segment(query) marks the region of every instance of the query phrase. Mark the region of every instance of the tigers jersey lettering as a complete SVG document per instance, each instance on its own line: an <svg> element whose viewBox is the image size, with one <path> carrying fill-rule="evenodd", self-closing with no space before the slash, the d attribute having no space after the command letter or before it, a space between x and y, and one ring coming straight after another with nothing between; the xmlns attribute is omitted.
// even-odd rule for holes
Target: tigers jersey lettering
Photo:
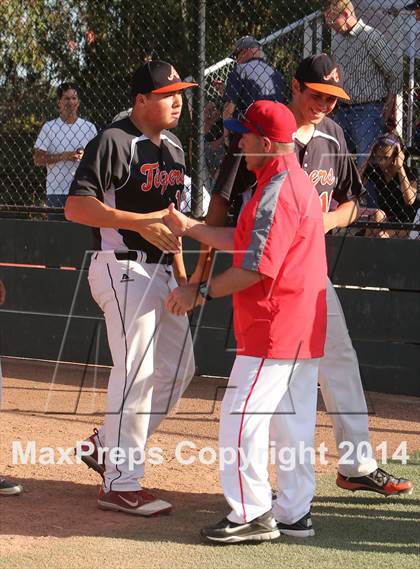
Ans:
<svg viewBox="0 0 420 569"><path fill-rule="evenodd" d="M144 192L148 192L154 187L158 189L161 188L161 192L162 196L166 191L169 184L170 186L177 185L184 185L184 172L180 170L175 169L168 171L159 169L159 163L155 162L156 163L149 163L143 164L140 168L140 173L146 176L146 182L141 183L141 190Z"/></svg>
<svg viewBox="0 0 420 569"><path fill-rule="evenodd" d="M333 168L330 168L328 171L324 169L313 170L309 174L309 178L313 185L318 186L318 185L325 186L334 186L336 178Z"/></svg>
<svg viewBox="0 0 420 569"><path fill-rule="evenodd" d="M185 160L181 143L175 135L168 131L162 132L159 146L151 142L149 138L139 131L128 117L111 124L87 145L83 159L79 165L70 190L70 195L91 196L118 210L145 213L163 210L171 203L179 206L181 193L184 189ZM144 251L151 257L159 258L161 253L159 249L136 232L123 229L105 228L93 228L94 240L94 248L100 250L119 250L125 248Z"/></svg>

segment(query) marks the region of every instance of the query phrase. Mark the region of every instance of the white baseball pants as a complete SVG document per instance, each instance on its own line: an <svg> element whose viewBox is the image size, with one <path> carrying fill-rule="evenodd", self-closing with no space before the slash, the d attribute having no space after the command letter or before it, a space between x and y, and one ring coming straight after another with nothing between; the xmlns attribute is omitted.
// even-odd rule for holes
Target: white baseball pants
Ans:
<svg viewBox="0 0 420 569"><path fill-rule="evenodd" d="M109 449L122 449L126 454L127 461L106 453L104 490L134 491L141 488L138 479L144 475L144 453L147 440L181 396L193 376L195 369L191 336L187 317L174 316L165 309L164 302L167 296L177 285L170 267L160 264L150 264L125 260L117 260L113 252L100 252L93 254L88 277L93 297L104 313L113 365L108 386L105 422L99 433L101 444ZM134 461L140 464L129 465L128 452L133 452Z"/></svg>
<svg viewBox="0 0 420 569"><path fill-rule="evenodd" d="M325 405L333 424L335 437L340 460L350 448L354 451L347 453L346 461L351 464L339 464L339 472L345 476L362 476L372 473L378 466L376 460L369 455L364 442L370 443L367 406L362 385L358 361L348 331L345 319L338 297L330 280L328 278L327 289L327 330L324 357L320 360L319 371L319 381Z"/></svg>
<svg viewBox="0 0 420 569"><path fill-rule="evenodd" d="M236 523L245 523L272 509L272 495L268 478L269 444L269 431L275 439L279 450L289 445L289 430L306 446L313 448L316 413L318 359L304 360L277 360L237 355L232 369L227 389L222 403L219 436L220 453L225 458L220 460L220 477L225 496L232 510L228 516L229 520ZM295 449L295 462L289 465L289 460L275 459L279 491L273 514L283 521L293 523L309 511L315 487L314 468L308 453L300 457ZM290 485L282 488L284 466L291 467Z"/></svg>
<svg viewBox="0 0 420 569"><path fill-rule="evenodd" d="M357 357L350 338L341 306L338 297L329 278L327 285L327 328L324 355L319 364L319 375L318 379L327 411L332 421L340 461L338 466L339 472L345 476L361 476L369 474L378 467L376 460L370 456L365 442L370 443L367 407L362 385ZM296 432L292 430L289 433L289 446L298 446L300 442ZM279 488L285 487L287 481L283 479ZM282 517L277 519L285 523L291 523ZM270 439L275 440L273 434Z"/></svg>

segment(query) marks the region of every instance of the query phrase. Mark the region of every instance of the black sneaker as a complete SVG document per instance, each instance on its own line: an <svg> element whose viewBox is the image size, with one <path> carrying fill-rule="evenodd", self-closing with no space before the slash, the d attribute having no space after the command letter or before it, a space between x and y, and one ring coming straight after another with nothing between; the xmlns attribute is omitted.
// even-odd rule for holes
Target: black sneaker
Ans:
<svg viewBox="0 0 420 569"><path fill-rule="evenodd" d="M315 535L315 531L314 531L310 512L309 512L299 520L293 524L285 524L281 522L277 522L277 527L280 531L280 533L285 535L302 538L306 537L310 537Z"/></svg>
<svg viewBox="0 0 420 569"><path fill-rule="evenodd" d="M5 496L18 495L22 493L23 489L22 485L1 478L0 481L0 496Z"/></svg>
<svg viewBox="0 0 420 569"><path fill-rule="evenodd" d="M232 522L225 518L213 526L207 527L201 530L201 536L210 541L229 544L230 543L271 540L280 537L280 532L276 526L276 522L271 512L269 511L250 522L240 524Z"/></svg>
<svg viewBox="0 0 420 569"><path fill-rule="evenodd" d="M343 489L353 491L363 490L375 492L387 496L403 494L411 494L413 491L413 485L411 481L403 478L396 478L389 473L380 468L379 468L367 476L355 477L346 477L338 472L336 482L337 486Z"/></svg>

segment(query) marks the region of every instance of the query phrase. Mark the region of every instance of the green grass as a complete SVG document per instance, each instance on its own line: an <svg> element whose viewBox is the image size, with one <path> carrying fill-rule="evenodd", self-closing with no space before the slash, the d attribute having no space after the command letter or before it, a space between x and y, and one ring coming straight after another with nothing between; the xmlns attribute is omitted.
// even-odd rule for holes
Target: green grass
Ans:
<svg viewBox="0 0 420 569"><path fill-rule="evenodd" d="M135 532L115 532L111 535L76 537L41 542L39 547L0 558L0 569L42 569L107 569L111 567L117 569L185 569L263 569L267 568L302 569L309 568L336 569L341 566L347 569L374 569L383 567L387 569L418 569L420 501L416 496L416 489L411 496L391 498L365 493L351 494L336 488L333 475L318 476L318 489L312 510L316 537L300 540L284 537L275 542L257 545L209 546L201 543L198 534L199 527L218 520L225 512L223 498L215 496L197 494L197 507L192 510L176 511L173 515L160 519L158 529L154 520L140 520ZM420 488L420 469L417 465L393 466L392 473L412 479L416 487Z"/></svg>

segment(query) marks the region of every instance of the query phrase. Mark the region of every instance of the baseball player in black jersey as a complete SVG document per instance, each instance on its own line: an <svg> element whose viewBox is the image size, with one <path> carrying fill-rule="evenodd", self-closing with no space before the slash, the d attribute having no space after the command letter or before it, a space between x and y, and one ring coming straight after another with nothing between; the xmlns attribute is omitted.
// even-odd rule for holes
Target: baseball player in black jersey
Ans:
<svg viewBox="0 0 420 569"><path fill-rule="evenodd" d="M87 439L81 448L82 459L104 477L98 500L100 508L147 516L169 511L172 505L155 497L143 489L138 480L144 475L145 443L179 398L193 376L194 363L188 318L171 315L165 308L164 302L169 292L186 279L178 240L162 222L170 202L179 207L184 184L185 162L180 140L166 129L177 126L182 107L182 90L196 84L182 82L171 64L152 60L135 71L132 82L133 111L129 117L113 123L89 143L71 186L65 209L66 219L92 226L94 234L94 246L88 278L93 297L104 313L109 344L114 364L109 379L104 426ZM105 448L105 461L101 460Z"/></svg>
<svg viewBox="0 0 420 569"><path fill-rule="evenodd" d="M295 139L297 158L318 191L323 208L325 232L338 227L346 227L356 219L358 214L357 200L362 191L362 184L356 167L348 152L342 128L326 116L334 109L338 98L349 99L343 88L340 69L327 54L319 54L305 59L300 63L292 83L292 99L290 107L294 114L298 125ZM378 467L376 460L368 451L369 435L367 410L357 358L349 336L343 313L332 283L328 279L327 290L327 310L328 318L325 354L321 361L319 371L319 381L327 410L332 420L340 459L349 449L354 450L346 455L348 460L340 462L336 485L349 490L368 490L388 496L412 491L412 483L404 479L397 479ZM222 188L218 194L213 193L206 222L213 225L224 225L228 205L236 196L232 194L233 185L219 183L214 188ZM192 277L195 282L203 279L208 252L204 250ZM287 488L299 483L292 472L285 472L282 487ZM298 447L299 441L290 440L290 445ZM277 518L282 520L276 513L274 504L273 510ZM297 520L296 531L300 529ZM239 156L231 160L240 160Z"/></svg>

